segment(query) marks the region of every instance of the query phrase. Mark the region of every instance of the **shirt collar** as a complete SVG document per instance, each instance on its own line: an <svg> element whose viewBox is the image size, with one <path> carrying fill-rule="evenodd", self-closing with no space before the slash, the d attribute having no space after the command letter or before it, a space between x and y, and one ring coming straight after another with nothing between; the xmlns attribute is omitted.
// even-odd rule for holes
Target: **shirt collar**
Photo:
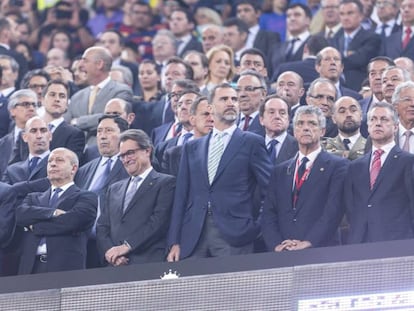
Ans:
<svg viewBox="0 0 414 311"><path fill-rule="evenodd" d="M59 187L55 186L52 185L51 189L52 191L52 195L54 191L57 187L58 188L62 189L62 191L60 195L62 195L67 189L73 185L74 185L74 184L73 180L72 182L70 182L64 185Z"/></svg>
<svg viewBox="0 0 414 311"><path fill-rule="evenodd" d="M48 150L43 153L39 155L35 155L29 154L29 162L32 158L36 157L39 157L40 159L41 160L42 160L50 154L50 150Z"/></svg>
<svg viewBox="0 0 414 311"><path fill-rule="evenodd" d="M233 124L233 125L226 129L222 131L220 131L214 127L212 132L212 136L213 138L216 134L221 133L227 133L229 136L230 137L232 136L234 132L237 128L236 124Z"/></svg>
<svg viewBox="0 0 414 311"><path fill-rule="evenodd" d="M273 140L277 140L279 145L283 144L283 143L287 136L287 132L285 130L284 132L277 136L273 138L267 135L265 137L265 142L266 146Z"/></svg>
<svg viewBox="0 0 414 311"><path fill-rule="evenodd" d="M151 165L150 167L146 169L143 173L138 175L140 178L141 176L141 181L144 181L145 179L149 174L152 170L153 168ZM133 177L137 177L135 176L130 176Z"/></svg>
<svg viewBox="0 0 414 311"><path fill-rule="evenodd" d="M308 158L310 165L314 162L321 151L322 150L321 147L317 147L319 148L314 151L313 151L307 155L306 156ZM298 156L299 164L305 156L304 154L302 154L299 150Z"/></svg>
<svg viewBox="0 0 414 311"><path fill-rule="evenodd" d="M108 77L96 85L89 86L92 88L90 89L92 89L97 86L98 86L101 91L111 80L110 76L108 76Z"/></svg>

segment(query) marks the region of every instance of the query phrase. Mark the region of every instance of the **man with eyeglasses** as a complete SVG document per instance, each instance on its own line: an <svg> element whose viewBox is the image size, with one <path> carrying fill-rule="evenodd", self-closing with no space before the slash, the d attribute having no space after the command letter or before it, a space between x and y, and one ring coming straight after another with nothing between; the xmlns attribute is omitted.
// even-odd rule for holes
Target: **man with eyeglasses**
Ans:
<svg viewBox="0 0 414 311"><path fill-rule="evenodd" d="M321 33L326 39L332 39L335 35L341 28L340 20L339 15L339 10L340 0L322 0L321 3L322 14L324 23L324 28Z"/></svg>
<svg viewBox="0 0 414 311"><path fill-rule="evenodd" d="M337 126L333 123L332 119L333 105L336 100L337 96L337 91L334 84L330 80L323 78L318 78L312 82L306 94L306 101L307 105L319 107L323 113L326 119L325 134L326 137L336 137L338 133Z"/></svg>
<svg viewBox="0 0 414 311"><path fill-rule="evenodd" d="M346 179L344 193L346 215L350 225L348 243L362 243L395 240L410 239L414 237L413 217L414 201L413 191L414 187L413 178L414 156L402 150L395 142L395 136L398 131L398 117L396 112L390 104L380 102L372 105L368 113L368 129L373 145L372 150L364 156L351 162ZM405 104L399 101L398 105Z"/></svg>
<svg viewBox="0 0 414 311"><path fill-rule="evenodd" d="M241 73L237 83L237 89L240 111L240 115L238 123L238 127L244 131L249 131L264 137L265 135L265 128L260 124L259 115L259 106L264 100L267 94L267 87L266 82L262 76L256 71L248 70Z"/></svg>
<svg viewBox="0 0 414 311"><path fill-rule="evenodd" d="M27 88L33 90L37 94L38 104L38 115L43 117L44 112L44 108L42 108L43 90L51 79L48 73L42 69L36 69L28 72L24 76L21 84L21 88Z"/></svg>
<svg viewBox="0 0 414 311"><path fill-rule="evenodd" d="M381 78L382 84L382 93L384 97L382 100L392 105L392 97L397 86L406 81L410 81L410 77L409 73L405 70L399 67L393 66L388 66L384 71Z"/></svg>
<svg viewBox="0 0 414 311"><path fill-rule="evenodd" d="M0 148L1 152L0 161L0 174L3 174L8 165L26 159L28 155L28 151L27 144L23 141L22 136L27 120L36 115L37 99L36 93L28 89L22 89L12 94L9 100L8 106L9 114L14 122L14 126L10 133L0 139Z"/></svg>
<svg viewBox="0 0 414 311"><path fill-rule="evenodd" d="M275 167L272 172L266 197L264 203L262 219L262 233L269 252L275 252L299 250L311 247L317 247L333 245L336 243L336 231L343 215L342 198L343 185L348 163L346 159L340 158L323 151L320 145L320 139L324 134L326 124L324 113L316 106L301 106L297 111L293 119L294 135L299 145L299 151L297 156Z"/></svg>
<svg viewBox="0 0 414 311"><path fill-rule="evenodd" d="M175 177L156 172L151 165L151 158L153 147L150 138L141 130L132 129L120 134L120 152L119 157L130 177L113 184L108 188L105 199L105 205L97 224L97 241L101 256L105 261L107 265L116 266L141 263L160 262L165 259L165 240L168 229L175 187Z"/></svg>
<svg viewBox="0 0 414 311"><path fill-rule="evenodd" d="M97 130L97 144L99 157L87 163L80 168L75 179L76 184L82 189L91 191L96 193L99 196L97 214L97 220L105 206L105 195L109 186L118 181L128 177L128 175L118 157L119 153L119 141L121 133L128 129L128 123L122 118L115 115L105 115L100 118ZM94 228L88 242L88 247L87 268L93 268L98 267L103 265L103 261L98 254L96 243L96 230Z"/></svg>

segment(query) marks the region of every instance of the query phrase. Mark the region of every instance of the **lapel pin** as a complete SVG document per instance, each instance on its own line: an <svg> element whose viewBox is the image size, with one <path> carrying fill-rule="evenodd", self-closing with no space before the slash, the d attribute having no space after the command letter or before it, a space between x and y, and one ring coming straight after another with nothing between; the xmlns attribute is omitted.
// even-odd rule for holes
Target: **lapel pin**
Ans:
<svg viewBox="0 0 414 311"><path fill-rule="evenodd" d="M320 171L323 172L324 170L323 166L322 168L321 166Z"/></svg>
<svg viewBox="0 0 414 311"><path fill-rule="evenodd" d="M398 155L394 155L394 158L397 159L398 157Z"/></svg>

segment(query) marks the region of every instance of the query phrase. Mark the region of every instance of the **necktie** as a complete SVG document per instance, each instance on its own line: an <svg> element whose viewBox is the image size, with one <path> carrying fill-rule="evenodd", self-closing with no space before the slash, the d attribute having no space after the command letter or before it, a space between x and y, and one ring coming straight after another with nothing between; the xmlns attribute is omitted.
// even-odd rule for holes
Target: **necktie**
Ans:
<svg viewBox="0 0 414 311"><path fill-rule="evenodd" d="M332 39L334 35L334 33L332 29L329 29L327 36L327 39Z"/></svg>
<svg viewBox="0 0 414 311"><path fill-rule="evenodd" d="M210 146L210 148L208 160L208 176L210 184L212 184L222 155L224 151L224 145L223 138L226 133L217 133L214 140L212 142Z"/></svg>
<svg viewBox="0 0 414 311"><path fill-rule="evenodd" d="M40 157L33 157L30 161L29 166L29 170L31 174L36 167L40 159Z"/></svg>
<svg viewBox="0 0 414 311"><path fill-rule="evenodd" d="M276 156L276 146L278 143L278 142L275 138L268 143L268 151L270 158L272 162L275 160Z"/></svg>
<svg viewBox="0 0 414 311"><path fill-rule="evenodd" d="M351 37L350 37L346 35L344 37L344 56L347 56L348 48L349 50L349 45L351 41Z"/></svg>
<svg viewBox="0 0 414 311"><path fill-rule="evenodd" d="M57 202L59 198L59 193L63 191L62 190L61 188L55 188L52 196L49 201L49 206L51 209L55 209L56 207ZM42 254L45 250L47 253L46 246L46 238L44 237L42 237L39 243L39 248L43 249L41 250Z"/></svg>
<svg viewBox="0 0 414 311"><path fill-rule="evenodd" d="M52 124L48 124L48 128L50 132L52 132L55 126Z"/></svg>
<svg viewBox="0 0 414 311"><path fill-rule="evenodd" d="M403 146L403 150L409 152L410 152L410 138L413 133L412 132L407 130L404 134L405 138L406 136L405 141Z"/></svg>
<svg viewBox="0 0 414 311"><path fill-rule="evenodd" d="M381 29L381 36L382 38L386 38L387 34L386 36L386 29L388 26L387 24L383 24L381 27L382 31Z"/></svg>
<svg viewBox="0 0 414 311"><path fill-rule="evenodd" d="M371 191L373 187L379 174L381 167L381 156L384 152L384 151L380 149L376 149L378 150L374 151L372 164L370 174L370 185Z"/></svg>
<svg viewBox="0 0 414 311"><path fill-rule="evenodd" d="M303 176L306 170L306 165L309 160L307 157L304 157L301 162L301 164L298 169L297 173L298 177L298 180L300 180Z"/></svg>
<svg viewBox="0 0 414 311"><path fill-rule="evenodd" d="M111 170L112 160L113 159L109 158L108 159L105 164L105 169L100 176L96 178L95 183L91 186L89 190L98 194L103 187L109 176Z"/></svg>
<svg viewBox="0 0 414 311"><path fill-rule="evenodd" d="M295 43L300 40L298 38L294 38L290 40L290 45L288 50L286 54L286 60L290 60L292 57L294 52L295 44Z"/></svg>
<svg viewBox="0 0 414 311"><path fill-rule="evenodd" d="M172 132L173 137L175 137L179 135L180 134L181 134L182 129L182 125L181 123L177 123L173 125L173 134Z"/></svg>
<svg viewBox="0 0 414 311"><path fill-rule="evenodd" d="M99 91L99 87L98 86L94 86L91 91L89 96L88 107L88 113L90 114L92 113L92 109L98 92Z"/></svg>
<svg viewBox="0 0 414 311"><path fill-rule="evenodd" d="M403 40L402 43L402 49L405 49L410 41L411 37L411 31L412 33L411 27L407 27L405 31L405 35Z"/></svg>
<svg viewBox="0 0 414 311"><path fill-rule="evenodd" d="M251 117L246 115L244 118L243 131L246 131L248 128L250 124L250 119Z"/></svg>
<svg viewBox="0 0 414 311"><path fill-rule="evenodd" d="M350 150L349 144L351 143L350 139L346 138L344 140L343 138L343 143L346 150Z"/></svg>
<svg viewBox="0 0 414 311"><path fill-rule="evenodd" d="M136 192L139 181L141 181L142 178L139 176L134 176L136 177L132 177L125 195L124 203L123 208L123 213L127 209L132 199Z"/></svg>
<svg viewBox="0 0 414 311"><path fill-rule="evenodd" d="M183 135L182 145L184 145L193 135L193 133L189 132Z"/></svg>

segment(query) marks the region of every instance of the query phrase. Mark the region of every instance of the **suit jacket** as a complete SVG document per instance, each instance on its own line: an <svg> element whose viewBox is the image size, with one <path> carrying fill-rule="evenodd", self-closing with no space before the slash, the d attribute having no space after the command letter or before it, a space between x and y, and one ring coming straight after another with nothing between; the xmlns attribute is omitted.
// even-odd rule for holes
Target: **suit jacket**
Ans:
<svg viewBox="0 0 414 311"><path fill-rule="evenodd" d="M248 128L247 127L247 131L254 133L260 136L265 137L265 131L264 127L260 124L260 119L259 114L257 114L250 124Z"/></svg>
<svg viewBox="0 0 414 311"><path fill-rule="evenodd" d="M362 100L362 96L357 92L344 86L341 83L339 88L341 93L341 96L348 96L353 98L358 101L361 100Z"/></svg>
<svg viewBox="0 0 414 311"><path fill-rule="evenodd" d="M203 52L203 48L201 42L194 36L192 36L190 41L186 44L184 48L178 56L182 58L187 51L189 51L194 50L199 52Z"/></svg>
<svg viewBox="0 0 414 311"><path fill-rule="evenodd" d="M279 164L294 157L297 154L298 150L298 144L295 138L289 134L288 133L283 143L275 160L274 161L274 165Z"/></svg>
<svg viewBox="0 0 414 311"><path fill-rule="evenodd" d="M180 136L176 136L166 141L162 141L156 145L154 155L155 153L156 165L155 169L158 171L162 171L163 162L164 158L164 155L167 150L176 146L177 146L178 141Z"/></svg>
<svg viewBox="0 0 414 311"><path fill-rule="evenodd" d="M104 88L97 93L95 101L90 114L88 110L88 105L91 88L87 87L75 93L71 98L71 103L69 106L67 111L64 116L65 120L70 123L71 119L77 119L77 127L88 133L88 136L96 136L96 131L99 119L103 114L106 103L113 98L120 98L130 102L132 102L132 93L131 88L114 80L110 80Z"/></svg>
<svg viewBox="0 0 414 311"><path fill-rule="evenodd" d="M273 48L272 58L271 63L271 67L273 71L274 72L278 71L278 67L283 63L289 62L298 61L302 60L303 55L304 47L309 37L308 37L293 54L289 57L287 57L287 54L289 49L289 45L290 43L288 41L284 42L279 42L274 45Z"/></svg>
<svg viewBox="0 0 414 311"><path fill-rule="evenodd" d="M257 135L237 128L234 132L221 158L212 185L208 179L208 151L211 134L189 142L184 145L177 179L179 180L176 191L168 241L168 246L180 244L180 259L190 256L196 246L202 231L207 213L207 209L211 209L214 222L224 239L232 246L241 246L253 242L260 233L260 228L255 219L254 192L258 184L264 190L267 186L271 164L265 146L263 138Z"/></svg>
<svg viewBox="0 0 414 311"><path fill-rule="evenodd" d="M273 74L272 81L276 81L279 76L283 73L287 71L291 71L295 72L301 76L305 84L308 83L310 84L311 82L319 77L319 73L315 69L315 57L310 58L310 57L303 60L288 62L280 64L277 70Z"/></svg>
<svg viewBox="0 0 414 311"><path fill-rule="evenodd" d="M25 160L28 156L28 147L27 143L25 143L20 135L16 144L14 138L14 129L8 134L0 139L0 148L1 152L0 159L0 174L3 175L8 165L21 161Z"/></svg>
<svg viewBox="0 0 414 311"><path fill-rule="evenodd" d="M6 246L12 237L14 231L15 225L15 208L14 203L15 205L16 196L15 192L11 190L11 186L4 183L0 183L0 276L1 272L2 263L1 256L2 248Z"/></svg>
<svg viewBox="0 0 414 311"><path fill-rule="evenodd" d="M322 151L315 160L309 174L300 191L295 208L292 194L297 156L277 166L273 169L269 184L268 191L264 204L262 222L262 228L264 239L269 251L273 251L276 246L286 239L294 239L310 241L313 247L317 247L331 245L334 239L336 230L344 213L342 202L343 187L348 161Z"/></svg>
<svg viewBox="0 0 414 311"><path fill-rule="evenodd" d="M152 133L151 134L151 139L153 143L154 146L156 146L160 143L165 141L166 138L171 127L172 125L173 127L174 122L170 122L161 125L153 129Z"/></svg>
<svg viewBox="0 0 414 311"><path fill-rule="evenodd" d="M266 64L270 64L272 58L273 50L274 46L281 41L279 33L264 30L260 29L257 34L255 38L253 43L253 47L258 49L263 52L266 58ZM268 72L268 76L272 77L272 72ZM272 67L268 65L266 67L270 69Z"/></svg>
<svg viewBox="0 0 414 311"><path fill-rule="evenodd" d="M49 201L51 194L51 189L41 193L30 193L16 210L17 225L27 228L32 225L32 230L26 229L23 236L22 253L19 269L19 274L31 274L34 265L37 249L42 237L46 237L47 249L47 268L48 272L62 271L80 269L84 269L86 264L86 245L89 233L96 216L97 198L95 194L91 192L80 190L76 185L72 185L59 197L56 208L66 211L66 213L57 217L53 217L54 208L49 207Z"/></svg>
<svg viewBox="0 0 414 311"><path fill-rule="evenodd" d="M55 149L60 147L64 147L69 149L76 153L79 159L82 159L83 153L85 146L85 136L83 132L79 129L71 125L64 121L55 129L52 136L52 140L50 144L50 149L51 151Z"/></svg>
<svg viewBox="0 0 414 311"><path fill-rule="evenodd" d="M12 164L8 166L2 178L2 181L12 185L18 182L34 180L47 177L47 170L48 156L41 160L33 170L34 171L30 172L29 167L29 159Z"/></svg>
<svg viewBox="0 0 414 311"><path fill-rule="evenodd" d="M167 174L174 176L177 176L178 174L183 147L183 145L179 145L181 146L176 146L168 149L166 150L165 151L163 155L163 159L161 163L161 172Z"/></svg>
<svg viewBox="0 0 414 311"><path fill-rule="evenodd" d="M379 35L370 31L364 30L362 27L356 34L350 43L347 50L353 54L343 57L345 81L345 85L355 91L359 91L362 83L367 75L366 68L368 63L371 59L379 54L381 46L381 39ZM330 44L342 53L344 49L344 30L340 29L336 34L332 40L330 40Z"/></svg>
<svg viewBox="0 0 414 311"><path fill-rule="evenodd" d="M403 36L401 28L400 30L392 34L384 40L382 46L381 50L382 54L389 57L393 59L400 57L407 57L414 61L414 39L412 36L409 42L405 49L402 49L402 38Z"/></svg>
<svg viewBox="0 0 414 311"><path fill-rule="evenodd" d="M367 112L368 112L373 100L373 98L372 96L368 98L364 98L358 101L360 103L363 115L363 118L361 124L360 131L361 133L365 138L368 137L369 133L368 134L367 117Z"/></svg>
<svg viewBox="0 0 414 311"><path fill-rule="evenodd" d="M131 201L124 211L124 200L130 179L128 178L120 181L110 186L106 196L106 206L98 220L97 227L97 244L103 258L109 248L120 245L126 241L132 248L127 256L130 264L163 261L165 258L165 239L168 229L175 186L175 178L171 176L162 174L152 170L139 187Z"/></svg>
<svg viewBox="0 0 414 311"><path fill-rule="evenodd" d="M414 155L408 153L401 150L398 146L394 146L388 155L380 171L372 190L370 188L370 172L371 152L351 163L346 179L345 188L345 195L346 213L350 228L348 238L348 243L357 243L409 239L414 238L414 206L413 177Z"/></svg>
<svg viewBox="0 0 414 311"><path fill-rule="evenodd" d="M0 138L4 137L9 131L10 124L11 122L9 113L8 108L8 98L6 97L2 97L4 98L0 98Z"/></svg>
<svg viewBox="0 0 414 311"><path fill-rule="evenodd" d="M344 158L348 158L350 160L354 160L364 155L366 151L365 149L366 145L366 140L363 136L359 136L359 137L351 149L352 150L347 150L344 145L339 135L334 138L326 137L321 142L322 148L328 152Z"/></svg>
<svg viewBox="0 0 414 311"><path fill-rule="evenodd" d="M20 86L20 83L24 76L27 72L29 68L28 69L28 64L26 58L21 54L12 49L7 49L3 46L0 46L0 55L7 55L13 57L19 65L18 77L16 81L16 86Z"/></svg>

